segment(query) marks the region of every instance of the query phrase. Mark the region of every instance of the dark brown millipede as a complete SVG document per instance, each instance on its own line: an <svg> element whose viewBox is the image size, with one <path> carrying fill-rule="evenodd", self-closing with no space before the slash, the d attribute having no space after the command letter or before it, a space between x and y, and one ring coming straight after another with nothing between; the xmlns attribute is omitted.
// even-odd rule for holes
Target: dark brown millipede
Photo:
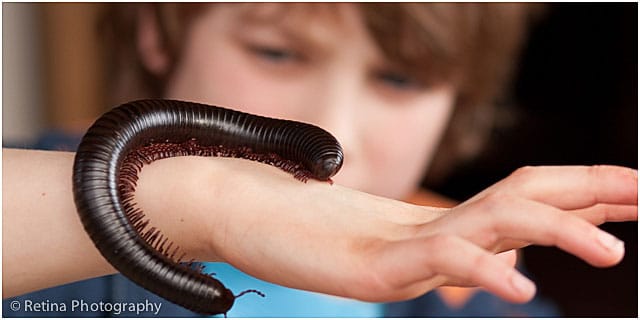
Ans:
<svg viewBox="0 0 640 320"><path fill-rule="evenodd" d="M125 276L146 289L170 301L201 314L227 314L237 297L251 290L235 295L218 280L177 256L179 248L171 243L156 228L149 226L149 221L133 201L138 174L143 165L162 158L187 155L239 157L271 164L293 174L297 179L305 181L309 178L327 181L342 167L343 153L339 143L332 135L319 127L299 122L263 117L219 107L190 102L158 99L133 101L117 107L103 115L90 127L78 147L73 170L73 194L79 215L87 233L106 260Z"/></svg>

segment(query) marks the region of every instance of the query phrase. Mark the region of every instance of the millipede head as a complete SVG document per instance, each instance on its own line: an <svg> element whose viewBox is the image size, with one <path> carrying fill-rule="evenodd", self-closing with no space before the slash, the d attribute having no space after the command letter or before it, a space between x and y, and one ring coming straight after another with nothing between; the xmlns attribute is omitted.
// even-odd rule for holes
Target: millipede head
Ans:
<svg viewBox="0 0 640 320"><path fill-rule="evenodd" d="M235 301L236 296L228 289L224 287L221 288L220 296L215 299L211 300L212 305L209 305L209 309L214 310L213 312L208 312L211 314L224 314L226 318L227 312L231 309Z"/></svg>

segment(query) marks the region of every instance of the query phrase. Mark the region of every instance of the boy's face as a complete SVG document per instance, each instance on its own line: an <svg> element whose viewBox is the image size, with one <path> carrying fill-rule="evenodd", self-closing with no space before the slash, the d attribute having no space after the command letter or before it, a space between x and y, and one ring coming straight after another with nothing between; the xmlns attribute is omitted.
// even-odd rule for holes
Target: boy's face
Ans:
<svg viewBox="0 0 640 320"><path fill-rule="evenodd" d="M334 179L337 183L386 197L401 198L412 192L419 183L448 121L452 109L454 92L450 86L427 87L395 68L393 61L387 61L368 34L358 11L353 5L343 4L328 7L308 5L305 11L275 9L269 5L261 5L247 10L247 4L218 5L199 16L191 25L180 60L169 83L167 98L185 99L229 107L252 113L301 121L315 124L333 133L343 145L345 152L345 162L341 171Z"/></svg>

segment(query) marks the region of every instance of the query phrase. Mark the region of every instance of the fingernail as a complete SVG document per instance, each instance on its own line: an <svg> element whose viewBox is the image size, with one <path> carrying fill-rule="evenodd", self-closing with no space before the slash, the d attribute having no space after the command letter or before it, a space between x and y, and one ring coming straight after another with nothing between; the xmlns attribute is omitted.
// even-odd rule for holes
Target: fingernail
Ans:
<svg viewBox="0 0 640 320"><path fill-rule="evenodd" d="M622 254L624 251L624 244L623 242L612 235L603 231L600 231L598 235L598 240L603 247L609 251L619 254Z"/></svg>
<svg viewBox="0 0 640 320"><path fill-rule="evenodd" d="M523 295L530 297L534 295L535 291L535 286L532 281L528 279L520 274L516 273L511 277L511 284L514 289Z"/></svg>

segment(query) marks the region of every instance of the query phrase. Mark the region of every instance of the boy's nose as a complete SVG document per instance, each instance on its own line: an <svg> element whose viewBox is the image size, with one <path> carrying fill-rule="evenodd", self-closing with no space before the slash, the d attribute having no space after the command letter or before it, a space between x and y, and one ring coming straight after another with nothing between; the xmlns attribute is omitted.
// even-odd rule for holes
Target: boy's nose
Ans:
<svg viewBox="0 0 640 320"><path fill-rule="evenodd" d="M355 78L343 77L335 76L326 82L324 86L324 90L319 93L320 97L316 101L314 111L318 125L328 131L336 137L344 149L346 154L350 153L353 148L357 148L357 140L359 124L363 117L359 117L361 89Z"/></svg>

